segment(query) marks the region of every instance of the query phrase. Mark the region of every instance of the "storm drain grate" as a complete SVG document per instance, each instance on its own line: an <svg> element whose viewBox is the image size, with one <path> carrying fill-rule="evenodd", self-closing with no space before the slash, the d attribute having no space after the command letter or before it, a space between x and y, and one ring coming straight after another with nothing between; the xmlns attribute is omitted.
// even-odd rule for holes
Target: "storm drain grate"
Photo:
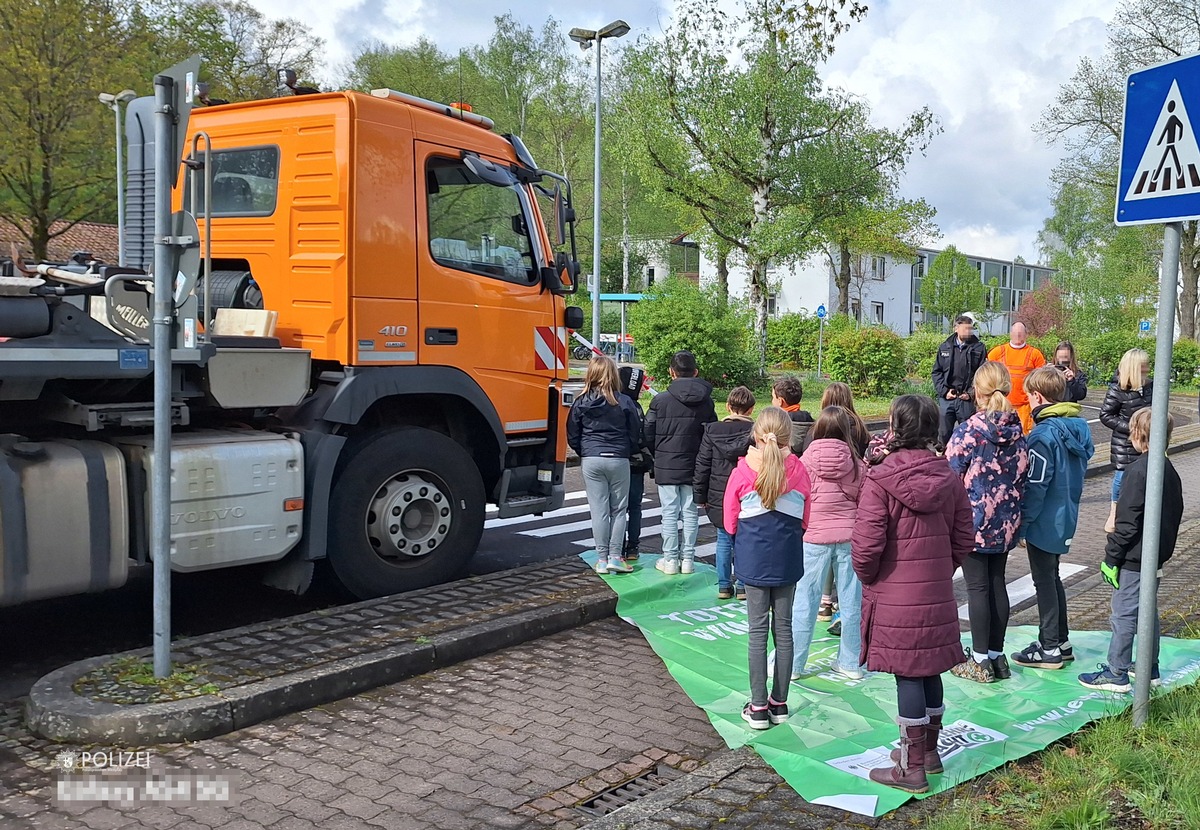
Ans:
<svg viewBox="0 0 1200 830"><path fill-rule="evenodd" d="M684 773L670 766L660 764L645 773L614 787L608 789L578 804L577 809L585 814L592 816L604 816L662 788L672 781L682 777Z"/></svg>

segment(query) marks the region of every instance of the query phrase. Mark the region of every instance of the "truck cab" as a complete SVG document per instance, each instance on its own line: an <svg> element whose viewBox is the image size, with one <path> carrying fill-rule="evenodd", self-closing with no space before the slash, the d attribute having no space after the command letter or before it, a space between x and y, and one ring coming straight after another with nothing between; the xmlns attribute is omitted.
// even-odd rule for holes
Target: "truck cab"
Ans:
<svg viewBox="0 0 1200 830"><path fill-rule="evenodd" d="M235 535L263 517L213 484L206 500L182 493L172 515L196 517L188 538L172 536L172 568L192 571L267 560L273 584L302 590L320 558L353 595L364 598L427 586L458 576L479 544L488 501L505 517L554 510L563 500L568 329L580 326L580 313L565 306L577 278L569 183L537 167L518 137L496 135L486 117L389 90L305 95L193 109L172 206L194 214L203 268L189 320L180 319L172 377L173 403L178 409L171 466L216 458L212 480L260 475L263 488L278 480L264 470L287 470L302 478L304 492L285 494L287 530ZM118 405L131 412L150 401L147 360L113 350L123 363L65 388L54 378L25 395L20 417L1 425L32 459L30 442L85 442L119 449L103 457L125 470L107 499L113 516L128 515L131 562L144 562L144 470L152 465L145 419L80 414L81 409ZM151 239L148 173L136 163L137 136L131 135L129 248ZM96 337L139 348L138 332L96 311L88 298L70 301L93 347ZM23 354L46 370L64 344L59 312L51 311L53 331L22 337ZM0 392L32 371L0 346ZM27 596L18 589L0 604L79 590L79 580ZM298 394L268 391L299 370ZM40 413L62 412L66 397L72 414L34 428ZM221 323L244 318L263 325L242 332ZM278 529L279 498L266 500ZM175 556L184 540L189 556Z"/></svg>

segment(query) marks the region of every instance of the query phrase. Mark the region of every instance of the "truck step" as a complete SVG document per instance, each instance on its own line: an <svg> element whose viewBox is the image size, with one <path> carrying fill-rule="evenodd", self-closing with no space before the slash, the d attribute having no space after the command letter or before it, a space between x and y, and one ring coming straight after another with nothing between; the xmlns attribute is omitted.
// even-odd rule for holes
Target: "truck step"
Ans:
<svg viewBox="0 0 1200 830"><path fill-rule="evenodd" d="M552 509L552 496L524 495L509 498L498 507L498 518L507 518L542 513Z"/></svg>

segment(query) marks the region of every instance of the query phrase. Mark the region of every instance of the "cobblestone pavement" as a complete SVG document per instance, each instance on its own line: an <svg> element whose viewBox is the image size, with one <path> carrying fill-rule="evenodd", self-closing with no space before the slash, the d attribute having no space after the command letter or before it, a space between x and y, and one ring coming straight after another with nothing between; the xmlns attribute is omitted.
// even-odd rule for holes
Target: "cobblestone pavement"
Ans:
<svg viewBox="0 0 1200 830"><path fill-rule="evenodd" d="M661 765L694 773L592 825L593 830L738 827L887 828L916 827L945 800L936 798L899 810L896 818L876 821L805 803L751 752L728 752L701 711L688 701L636 629L614 618L214 739L151 750L154 762L171 772L227 777L236 789L230 803L64 806L56 802L54 759L63 748L31 737L22 726L19 700L0 705L0 828L150 828L193 830L406 828L583 827L594 820L576 806L615 784ZM1079 534L1070 558L1092 569L1068 587L1073 625L1078 628L1106 628L1109 591L1094 575L1102 544L1110 478L1102 475L1087 483ZM1200 570L1200 500L1187 499L1188 529L1160 590L1168 629L1197 616L1192 603ZM1188 494L1200 487L1200 452L1174 457ZM1031 622L1031 610L1016 614L1013 623Z"/></svg>
<svg viewBox="0 0 1200 830"><path fill-rule="evenodd" d="M53 761L61 748L33 738L20 725L20 707L10 703L0 714L0 828L130 827L304 830L308 828L389 828L578 827L590 819L571 806L660 763L689 772L723 745L702 713L682 693L636 629L613 618L213 740L151 750L152 760L170 772L230 776L236 793L230 804L63 807L55 804Z"/></svg>

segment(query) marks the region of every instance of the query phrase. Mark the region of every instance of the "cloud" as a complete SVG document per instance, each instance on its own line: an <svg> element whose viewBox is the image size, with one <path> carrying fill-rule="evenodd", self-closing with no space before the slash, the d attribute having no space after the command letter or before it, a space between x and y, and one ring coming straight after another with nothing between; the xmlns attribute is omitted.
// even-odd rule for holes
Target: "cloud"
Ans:
<svg viewBox="0 0 1200 830"><path fill-rule="evenodd" d="M905 196L925 198L935 206L945 239L977 254L1036 257L1035 236L1049 210L1049 174L1061 156L1062 148L1047 145L1032 129L1063 83L1069 79L1081 55L1102 52L1114 0L1068 0L1055 4L991 4L925 0L921 3L873 5L867 19L844 36L826 72L827 82L867 98L880 124L896 126L911 112L927 105L941 120L945 132L935 138L925 156L912 159L902 187ZM1000 244L1012 245L1008 251L997 250Z"/></svg>
<svg viewBox="0 0 1200 830"><path fill-rule="evenodd" d="M945 241L964 240L962 247L975 253L1036 258L1035 236L1050 208L1049 175L1064 151L1046 144L1032 129L1060 86L1072 76L1080 56L1101 54L1116 0L1061 0L1055 3L996 3L983 0L880 0L838 41L836 52L823 73L828 82L869 100L879 125L900 126L909 113L928 105L945 127L925 154L911 160L902 188L905 196L925 199L936 207ZM507 9L488 0L357 0L351 3L322 0L251 0L264 14L298 18L327 40L328 82L334 83L357 46L367 39L406 45L425 35L448 52L486 42L493 30L493 17ZM611 0L601 12L586 6L575 10L527 0L512 0L507 7L519 21L537 28L552 15L566 28L594 28L621 17L634 28L628 40L662 30L674 8L673 0L646 3L635 0ZM732 11L737 0L721 0Z"/></svg>

